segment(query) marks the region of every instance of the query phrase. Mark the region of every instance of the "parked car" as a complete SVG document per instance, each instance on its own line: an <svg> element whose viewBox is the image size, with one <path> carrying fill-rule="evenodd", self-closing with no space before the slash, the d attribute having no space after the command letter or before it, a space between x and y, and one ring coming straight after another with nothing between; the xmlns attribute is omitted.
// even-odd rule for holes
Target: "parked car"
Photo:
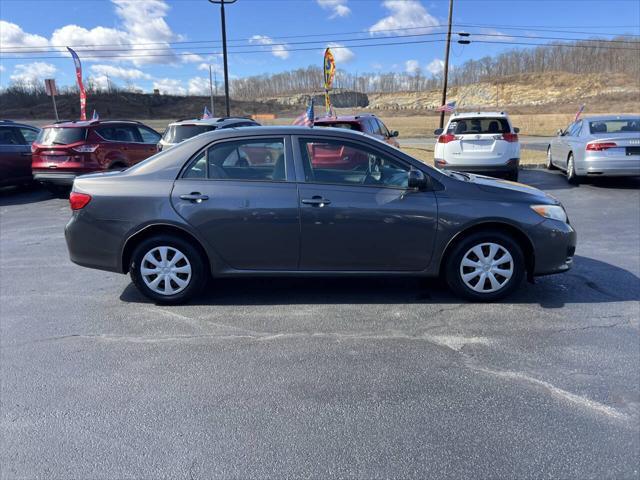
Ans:
<svg viewBox="0 0 640 480"><path fill-rule="evenodd" d="M10 120L0 120L0 186L18 185L22 184L31 183L33 180L31 172L31 144L35 139L39 132L38 128L30 125L14 122Z"/></svg>
<svg viewBox="0 0 640 480"><path fill-rule="evenodd" d="M60 185L71 185L78 175L94 172L125 169L157 153L157 144L160 138L160 133L139 122L116 120L95 120L93 121L65 121L44 127L32 146L32 170L34 179L45 184Z"/></svg>
<svg viewBox="0 0 640 480"><path fill-rule="evenodd" d="M578 184L582 178L589 176L640 176L640 117L636 115L603 115L583 118L572 123L564 130L559 130L557 135L551 142L547 150L547 169L559 168L565 171L568 182L574 184Z"/></svg>
<svg viewBox="0 0 640 480"><path fill-rule="evenodd" d="M513 127L509 118L505 112L477 112L473 113L455 113L450 117L445 129L437 129L434 133L438 136L434 151L434 162L438 168L485 174L493 176L503 176L510 180L517 181L520 156L520 146L518 136L519 129Z"/></svg>
<svg viewBox="0 0 640 480"><path fill-rule="evenodd" d="M390 131L380 119L373 114L360 114L360 115L328 117L319 117L314 120L314 127L327 127L340 128L362 132L370 136L385 142L397 148L401 147L397 140L399 133L398 131Z"/></svg>
<svg viewBox="0 0 640 480"><path fill-rule="evenodd" d="M73 214L64 231L72 262L88 267L130 274L134 284L148 297L160 303L182 303L202 289L208 277L284 275L409 275L431 277L442 276L455 292L473 300L496 301L516 289L523 278L566 271L571 267L577 237L560 202L535 188L491 178L437 170L386 144L348 130L295 127L249 127L240 129L224 129L199 135L125 171L81 176L75 182L69 199ZM361 164L351 169L330 168L316 158L317 146L340 148L344 156L361 158ZM271 154L272 162L256 164L240 161L247 149Z"/></svg>
<svg viewBox="0 0 640 480"><path fill-rule="evenodd" d="M241 117L218 117L220 118L198 119L184 119L169 124L162 137L158 145L158 149L161 150L168 148L199 134L219 129L249 126L260 126L260 124L251 118Z"/></svg>

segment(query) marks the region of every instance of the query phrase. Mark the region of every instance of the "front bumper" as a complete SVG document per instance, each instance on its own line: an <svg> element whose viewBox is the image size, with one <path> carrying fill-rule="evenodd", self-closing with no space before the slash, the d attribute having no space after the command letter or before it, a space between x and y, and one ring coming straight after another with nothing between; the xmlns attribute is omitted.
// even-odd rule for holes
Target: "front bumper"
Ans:
<svg viewBox="0 0 640 480"><path fill-rule="evenodd" d="M535 255L535 267L533 273L534 276L538 276L566 272L572 267L574 254L576 249L577 235L574 229L569 224L555 220L547 219L539 224L530 231L530 237L533 243Z"/></svg>

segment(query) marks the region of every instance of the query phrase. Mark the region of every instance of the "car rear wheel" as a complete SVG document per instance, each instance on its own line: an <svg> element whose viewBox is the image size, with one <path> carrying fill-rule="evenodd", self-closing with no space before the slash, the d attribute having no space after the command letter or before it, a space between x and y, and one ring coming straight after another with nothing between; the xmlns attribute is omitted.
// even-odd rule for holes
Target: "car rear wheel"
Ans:
<svg viewBox="0 0 640 480"><path fill-rule="evenodd" d="M549 170L555 170L556 168L554 164L553 163L552 158L551 147L549 146L547 150L546 168Z"/></svg>
<svg viewBox="0 0 640 480"><path fill-rule="evenodd" d="M473 301L493 301L503 298L511 293L518 287L525 275L525 265L523 253L516 241L506 234L499 232L479 232L471 235L460 242L454 249L448 259L445 272L448 285L458 295Z"/></svg>
<svg viewBox="0 0 640 480"><path fill-rule="evenodd" d="M580 182L579 177L576 175L574 157L572 153L570 153L567 162L566 176L568 183L574 185L578 185Z"/></svg>
<svg viewBox="0 0 640 480"><path fill-rule="evenodd" d="M202 256L198 250L188 242L178 237L167 235L159 235L147 239L140 243L134 250L130 267L130 273L133 284L146 296L157 303L170 304L177 304L185 302L201 291L206 281L205 266Z"/></svg>

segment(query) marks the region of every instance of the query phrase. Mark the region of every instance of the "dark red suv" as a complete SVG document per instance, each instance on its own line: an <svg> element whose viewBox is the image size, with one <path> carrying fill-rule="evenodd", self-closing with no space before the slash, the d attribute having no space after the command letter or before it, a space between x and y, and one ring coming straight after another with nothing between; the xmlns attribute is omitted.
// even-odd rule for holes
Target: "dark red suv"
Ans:
<svg viewBox="0 0 640 480"><path fill-rule="evenodd" d="M76 176L87 173L112 170L121 170L143 160L158 152L157 145L162 135L138 121L96 120L94 121L84 121L62 122L44 127L32 145L32 172L35 180L46 184L63 185L71 185Z"/></svg>
<svg viewBox="0 0 640 480"><path fill-rule="evenodd" d="M314 119L314 126L323 127L343 128L362 132L368 135L383 141L399 149L399 144L396 138L399 134L397 131L389 131L382 121L373 114L362 114L360 115L330 117L322 117Z"/></svg>

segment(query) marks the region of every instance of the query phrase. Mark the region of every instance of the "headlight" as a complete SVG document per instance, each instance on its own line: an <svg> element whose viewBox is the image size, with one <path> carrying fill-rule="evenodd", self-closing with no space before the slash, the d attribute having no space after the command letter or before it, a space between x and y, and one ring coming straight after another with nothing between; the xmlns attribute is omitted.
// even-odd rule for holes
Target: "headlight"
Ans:
<svg viewBox="0 0 640 480"><path fill-rule="evenodd" d="M567 216L565 211L563 207L558 205L531 205L532 209L541 216L547 218L556 220L567 223Z"/></svg>

